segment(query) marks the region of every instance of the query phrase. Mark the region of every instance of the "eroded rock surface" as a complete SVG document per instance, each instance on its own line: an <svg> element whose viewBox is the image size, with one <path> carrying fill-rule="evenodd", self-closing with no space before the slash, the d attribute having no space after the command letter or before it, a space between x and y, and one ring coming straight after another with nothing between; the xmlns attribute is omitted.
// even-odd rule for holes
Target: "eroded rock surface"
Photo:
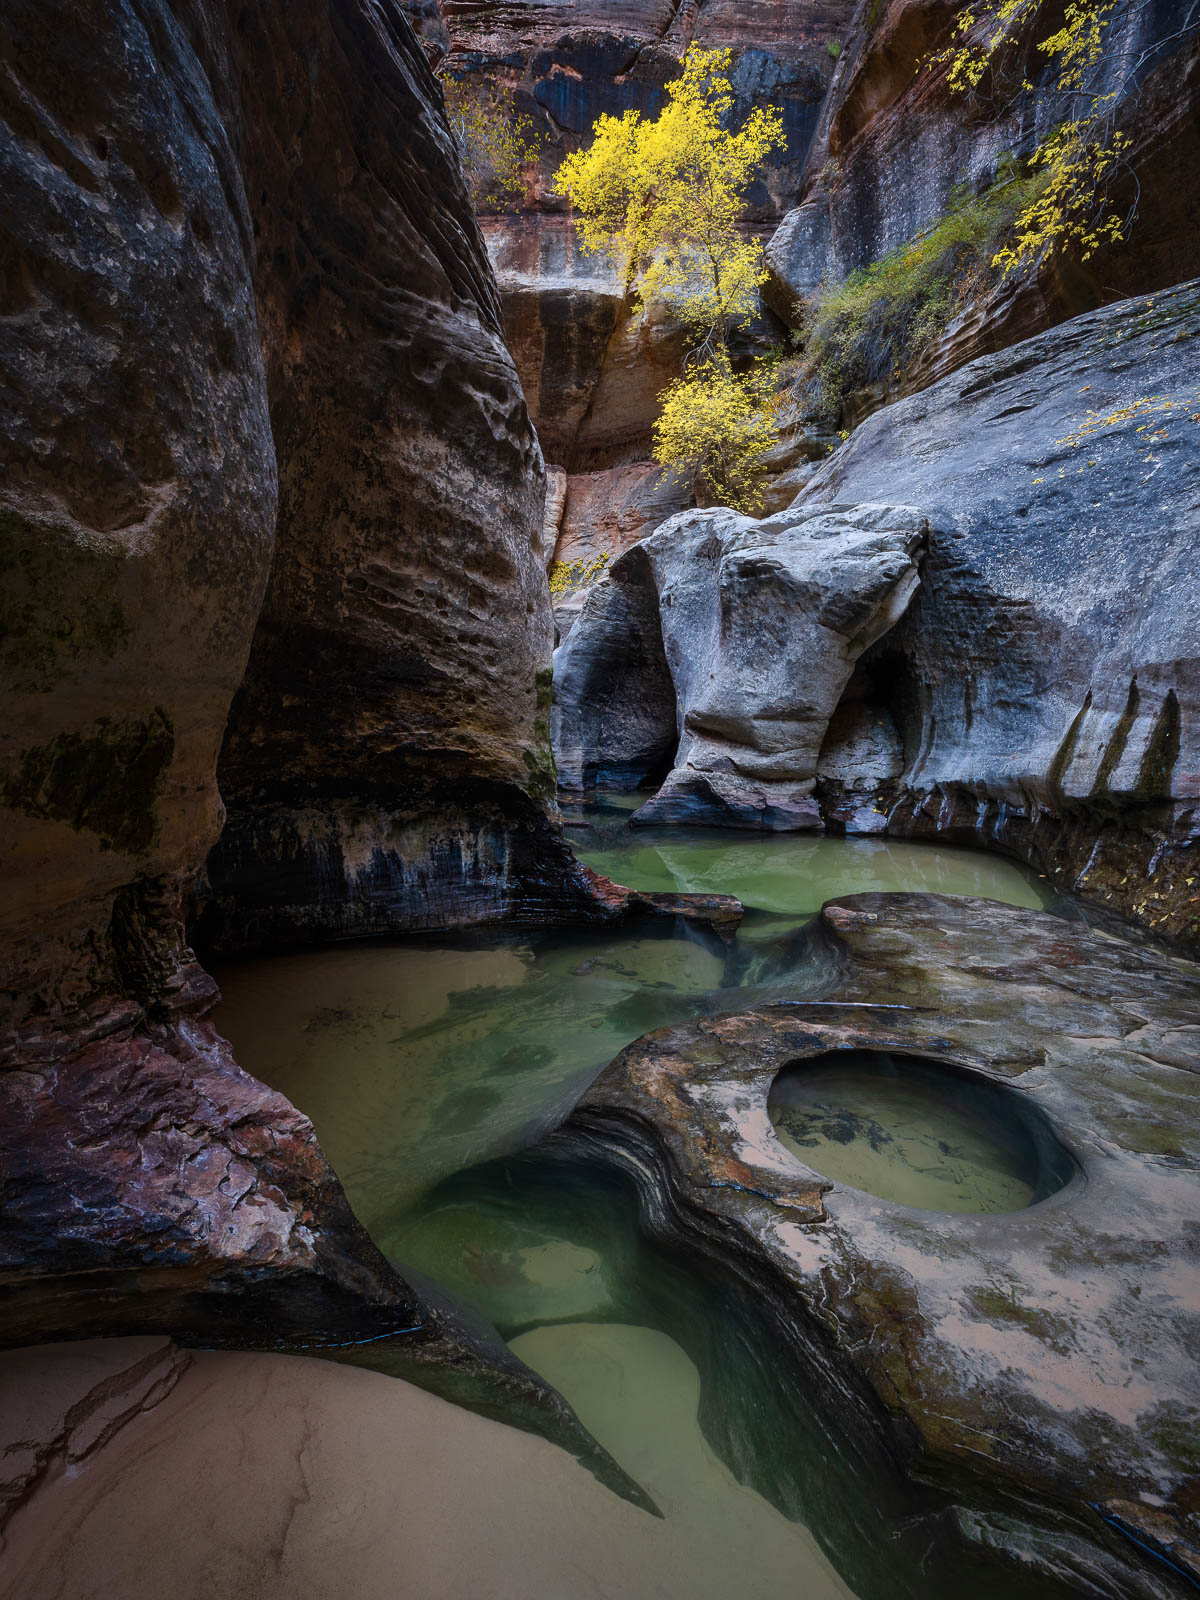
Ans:
<svg viewBox="0 0 1200 1600"><path fill-rule="evenodd" d="M799 1582L807 1600L851 1600L804 1527L786 1522L750 1490L735 1485L706 1448L695 1423L696 1375L681 1350L650 1329L595 1327L543 1330L521 1341L603 1374L606 1410L626 1438L651 1439L642 1452L674 1514L654 1518L614 1497L551 1446L380 1376L293 1356L195 1351L174 1388L64 1475L48 1478L3 1529L0 1582L20 1600L131 1600L253 1596L257 1600L324 1600L351 1594L362 1600L396 1600L399 1595L471 1600L491 1595L590 1597L601 1600L684 1593L696 1600L724 1600L752 1569L784 1587ZM0 1392L11 1393L16 1381L52 1383L65 1403L86 1401L97 1376L137 1357L129 1341L0 1356ZM16 1416L0 1405L0 1451Z"/></svg>
<svg viewBox="0 0 1200 1600"><path fill-rule="evenodd" d="M541 536L545 493L541 457L502 332L494 281L427 66L406 24L345 5L330 37L323 7L263 13L243 34L239 83L248 123L272 134L250 140L244 158L250 192L263 195L256 281L266 341L268 394L280 468L280 506L270 581L245 681L233 709L219 769L229 819L208 871L212 890L199 929L205 944L226 952L294 938L493 920L538 902L583 905L587 892L543 813L553 787L547 724L552 637ZM320 50L322 69L311 82L305 62Z"/></svg>
<svg viewBox="0 0 1200 1600"><path fill-rule="evenodd" d="M846 698L896 724L904 746L903 774L880 782L879 801L891 832L995 843L1072 886L1177 938L1200 936L1197 853L1200 782L1200 637L1194 603L1200 524L1196 492L1197 341L1200 336L1200 285L1193 283L1086 315L999 355L989 356L871 417L813 479L798 504L809 510L891 495L921 508L932 528L920 591L905 620L864 659ZM826 795L826 815L851 827L862 791Z"/></svg>
<svg viewBox="0 0 1200 1600"><path fill-rule="evenodd" d="M970 1569L985 1592L1160 1598L1185 1593L1200 1575L1200 1530L1196 1518L1200 1394L1193 1357L1200 1334L1200 1259L1195 1242L1199 1138L1195 1090L1200 1013L1195 967L1115 935L993 902L919 895L860 895L825 906L820 932L833 975L823 997L655 1032L628 1047L599 1079L553 1144L614 1163L638 1184L644 1226L694 1263L738 1261L742 1290L807 1349L810 1380L829 1392L851 1426L880 1429L907 1473L959 1503L920 1580L895 1570L878 1594L909 1594L904 1585ZM926 1056L1015 1091L1067 1146L1079 1170L1063 1190L1023 1211L973 1215L917 1210L831 1182L784 1147L773 1131L766 1100L777 1072L793 1063L844 1049Z"/></svg>
<svg viewBox="0 0 1200 1600"><path fill-rule="evenodd" d="M1044 8L1031 13L1006 64L1005 83L1025 86L1006 107L950 91L945 64L926 66L929 57L951 45L961 7L946 0L884 0L860 7L834 76L796 200L768 245L769 299L785 318L803 321L802 301L823 281L835 283L913 238L946 214L960 185L976 192L992 182L1003 159L1026 157L1064 120L1065 108L1035 44L1052 30ZM858 417L898 394L911 393L981 354L996 351L1112 298L1165 287L1195 273L1194 237L1200 222L1200 118L1200 39L1188 8L1166 0L1117 9L1105 22L1102 53L1091 90L1111 98L1115 125L1131 139L1110 198L1117 214L1138 213L1125 239L1102 246L1086 264L1052 258L1036 270L971 300L915 368L883 374L879 383L855 397L851 409Z"/></svg>
<svg viewBox="0 0 1200 1600"><path fill-rule="evenodd" d="M590 592L579 620L557 657L558 693L555 727L563 783L581 789L597 784L635 788L656 776L673 712L678 738L671 769L655 796L635 815L638 824L695 821L775 830L821 826L813 793L822 741L859 656L902 616L916 589L925 531L920 514L884 504L778 513L759 522L726 510L682 513L614 564L611 576Z"/></svg>
<svg viewBox="0 0 1200 1600"><path fill-rule="evenodd" d="M54 10L21 0L6 10L0 164L3 624L0 766L3 980L0 1046L0 1345L95 1332L169 1331L192 1341L319 1347L390 1338L396 1370L593 1452L570 1408L502 1347L476 1336L398 1277L356 1222L306 1118L239 1069L207 1021L216 991L183 942L184 901L221 827L216 764L232 696L243 685L223 763L230 819L205 920L212 941L239 948L286 936L514 916L670 914L578 867L547 818L549 605L544 566L542 461L500 332L496 291L428 68L399 5L342 0L252 7L160 0L135 8L75 0ZM722 900L703 913L727 922L736 909Z"/></svg>

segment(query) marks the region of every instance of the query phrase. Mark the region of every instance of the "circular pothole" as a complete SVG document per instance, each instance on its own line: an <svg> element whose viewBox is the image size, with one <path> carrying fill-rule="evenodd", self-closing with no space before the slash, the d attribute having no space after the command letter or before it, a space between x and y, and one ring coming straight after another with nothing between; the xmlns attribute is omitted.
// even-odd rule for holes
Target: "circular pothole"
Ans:
<svg viewBox="0 0 1200 1600"><path fill-rule="evenodd" d="M768 1111L780 1142L809 1168L835 1181L907 1206L946 1212L1013 1212L1034 1204L1063 1188L1076 1171L1073 1160L1040 1113L1007 1088L924 1056L863 1050L836 1050L789 1064L775 1077L768 1098Z"/></svg>

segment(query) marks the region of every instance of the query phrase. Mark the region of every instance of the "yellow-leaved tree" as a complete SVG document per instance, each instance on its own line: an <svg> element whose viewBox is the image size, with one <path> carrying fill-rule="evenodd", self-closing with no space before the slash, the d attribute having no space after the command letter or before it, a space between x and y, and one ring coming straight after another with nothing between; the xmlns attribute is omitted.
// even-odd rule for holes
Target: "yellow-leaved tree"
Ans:
<svg viewBox="0 0 1200 1600"><path fill-rule="evenodd" d="M446 114L477 208L490 195L509 201L525 197L524 172L537 159L538 131L532 119L518 112L513 95L494 84L480 84L448 76L441 79Z"/></svg>
<svg viewBox="0 0 1200 1600"><path fill-rule="evenodd" d="M769 153L783 142L782 121L775 109L754 108L737 130L732 125L735 97L730 81L731 51L692 47L685 54L682 75L667 86L667 102L653 121L634 111L598 119L591 145L563 160L554 187L571 200L584 249L613 251L624 269L626 286L642 307L654 301L665 303L696 340L683 377L670 389L655 435L656 458L666 467L688 471L713 495L741 509L755 510L754 465L765 452L766 420L756 388L731 372L729 335L755 313L758 287L766 279L762 247L740 224L746 196Z"/></svg>
<svg viewBox="0 0 1200 1600"><path fill-rule="evenodd" d="M781 399L769 368L736 375L727 364L707 361L698 372L687 374L668 387L663 396L662 409L654 431L656 459L668 467L692 469L695 484L706 501L753 513L762 508L762 460L778 440Z"/></svg>
<svg viewBox="0 0 1200 1600"><path fill-rule="evenodd" d="M1013 273L1054 252L1075 248L1084 262L1104 243L1123 239L1132 221L1136 202L1123 214L1110 205L1111 186L1133 141L1114 124L1121 91L1166 44L1200 31L1200 7L1180 5L1180 27L1169 39L1156 38L1150 48L1119 62L1119 87L1104 70L1105 34L1112 25L1143 9L1146 0L1070 0L1058 14L1059 25L1034 44L1051 68L1052 84L1041 93L1058 113L1058 120L1030 157L1030 166L1043 180L1014 223L1011 239L995 254L994 265ZM992 94L1004 84L1008 62L1045 8L1042 0L977 0L963 7L955 23L953 44L928 58L928 66L948 66L948 83L957 93ZM1017 86L1030 92L1034 85L1022 76Z"/></svg>

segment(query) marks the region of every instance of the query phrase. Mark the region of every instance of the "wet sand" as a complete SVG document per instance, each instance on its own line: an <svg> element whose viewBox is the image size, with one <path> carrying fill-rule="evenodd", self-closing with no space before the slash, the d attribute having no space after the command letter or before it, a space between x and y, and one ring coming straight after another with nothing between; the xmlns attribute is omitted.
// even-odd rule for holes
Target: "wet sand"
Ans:
<svg viewBox="0 0 1200 1600"><path fill-rule="evenodd" d="M398 1380L313 1359L259 1354L192 1353L164 1399L151 1386L113 1436L72 1465L60 1460L9 1521L0 1567L0 1591L10 1600L478 1600L721 1600L743 1593L751 1554L756 1576L753 1600L847 1600L848 1594L805 1531L735 1484L708 1450L695 1424L696 1373L676 1345L648 1329L585 1326L539 1330L516 1343L521 1353L569 1391L580 1379L598 1415L629 1441L644 1433L648 1406L664 1445L631 1463L668 1514L659 1521L612 1496L566 1455L544 1441L467 1413ZM41 1409L65 1417L94 1382L98 1355L128 1344L137 1356L148 1340L79 1345L75 1374L62 1346L47 1357L60 1400ZM37 1377L40 1352L0 1357L6 1441L31 1424L14 1397ZM713 1519L708 1496L718 1485L737 1515Z"/></svg>

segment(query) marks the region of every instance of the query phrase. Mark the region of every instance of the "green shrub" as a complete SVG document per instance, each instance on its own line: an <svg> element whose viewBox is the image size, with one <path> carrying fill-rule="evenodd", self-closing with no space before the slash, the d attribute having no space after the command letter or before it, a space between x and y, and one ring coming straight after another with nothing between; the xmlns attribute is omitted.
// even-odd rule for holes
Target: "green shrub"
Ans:
<svg viewBox="0 0 1200 1600"><path fill-rule="evenodd" d="M833 288L819 290L811 302L809 327L805 344L804 379L824 415L837 419L853 391L901 373L926 351L967 303L987 292L1003 275L992 259L1016 217L1036 198L1045 176L1019 177L1010 166L988 190L977 196L958 194L948 213L916 237Z"/></svg>
<svg viewBox="0 0 1200 1600"><path fill-rule="evenodd" d="M836 61L841 55L843 46L839 40L831 40L828 45L828 53L832 59Z"/></svg>

